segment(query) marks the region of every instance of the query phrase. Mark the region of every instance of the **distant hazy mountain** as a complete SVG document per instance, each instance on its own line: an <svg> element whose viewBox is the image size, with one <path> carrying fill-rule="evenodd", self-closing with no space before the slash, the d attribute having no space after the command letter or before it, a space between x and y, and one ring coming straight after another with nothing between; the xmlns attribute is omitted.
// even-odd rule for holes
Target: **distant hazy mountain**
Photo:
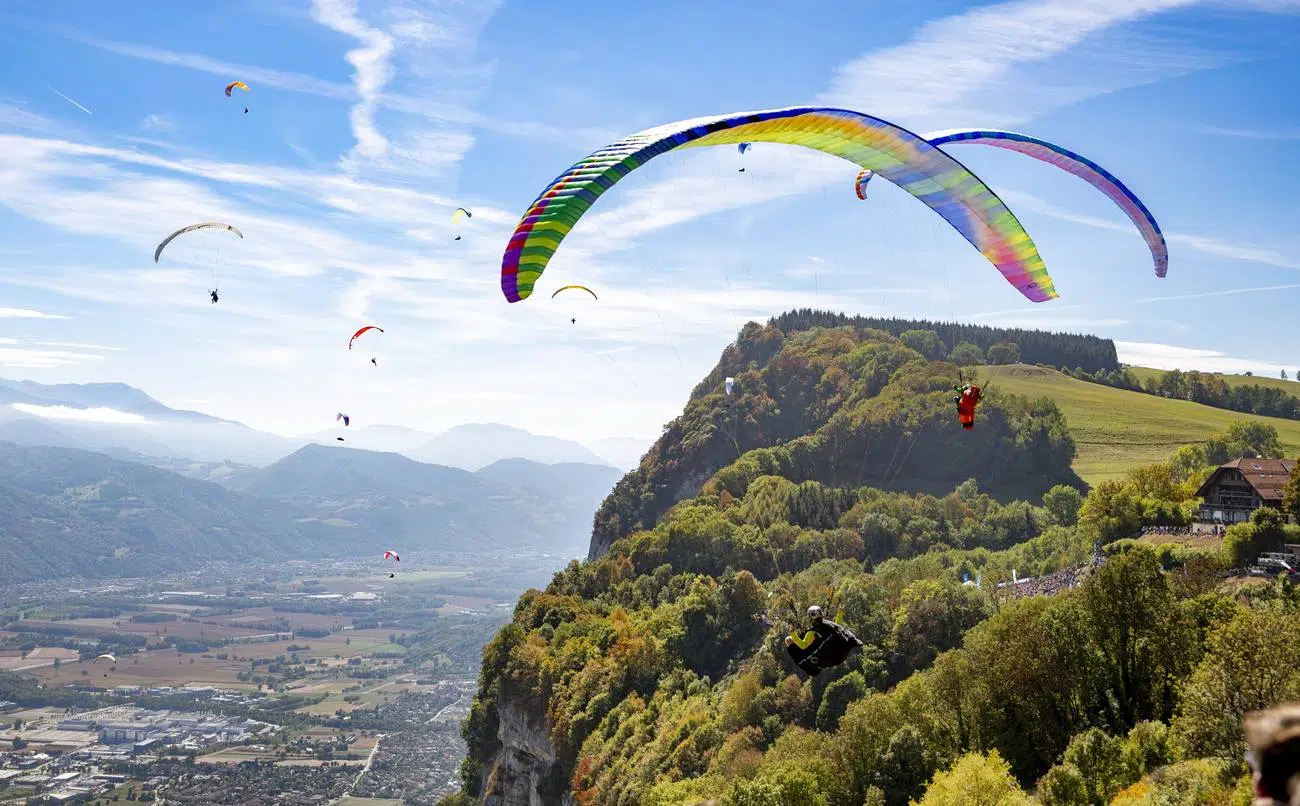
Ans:
<svg viewBox="0 0 1300 806"><path fill-rule="evenodd" d="M344 446L308 445L267 467L231 478L225 483L233 489L285 502L328 523L350 523L386 536L389 543L409 549L449 549L467 551L530 547L581 554L596 506L614 482L600 479L587 486L574 478L591 479L591 471L585 466L576 474L556 472L548 484L545 473L476 474L457 468L417 462L399 454L357 450Z"/></svg>
<svg viewBox="0 0 1300 806"><path fill-rule="evenodd" d="M591 449L609 464L625 471L633 469L639 466L640 460L655 442L654 437L642 438L615 437L596 440L590 444Z"/></svg>
<svg viewBox="0 0 1300 806"><path fill-rule="evenodd" d="M228 490L212 483L185 478L174 473L89 451L0 443L0 583L65 576L139 576L189 569L211 560L275 560L280 558L360 554L379 546L383 538L360 527L322 524L295 507Z"/></svg>
<svg viewBox="0 0 1300 806"><path fill-rule="evenodd" d="M58 428L42 420L35 418L22 417L18 419L0 422L0 441L9 442L25 446L42 446L76 448L85 448L84 444Z"/></svg>
<svg viewBox="0 0 1300 806"><path fill-rule="evenodd" d="M611 466L575 463L544 464L524 459L501 459L475 472L475 476L509 488L534 490L551 498L571 501L577 506L593 513L623 475L623 471Z"/></svg>
<svg viewBox="0 0 1300 806"><path fill-rule="evenodd" d="M554 437L537 435L518 428L499 424L466 424L454 427L408 452L410 456L420 461L471 470L477 470L501 459L522 458L545 464L567 463L608 464L605 460L580 443Z"/></svg>
<svg viewBox="0 0 1300 806"><path fill-rule="evenodd" d="M0 436L27 445L78 446L93 450L125 449L156 457L181 457L205 461L229 460L260 465L269 463L300 446L302 442L260 432L236 422L192 411L171 409L140 390L121 383L67 384L48 385L27 381L0 380ZM105 423L78 419L41 417L37 412L15 408L13 404L41 407L62 407L81 410L107 408L146 419L138 423ZM13 423L33 421L46 425L47 430Z"/></svg>

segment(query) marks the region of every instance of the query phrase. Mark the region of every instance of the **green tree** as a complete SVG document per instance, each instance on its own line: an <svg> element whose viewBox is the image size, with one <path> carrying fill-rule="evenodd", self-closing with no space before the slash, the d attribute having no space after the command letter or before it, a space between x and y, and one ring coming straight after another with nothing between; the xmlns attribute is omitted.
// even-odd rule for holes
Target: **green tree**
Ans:
<svg viewBox="0 0 1300 806"><path fill-rule="evenodd" d="M919 353L928 360L938 360L943 358L946 349L936 332L929 330L909 330L901 333L899 337L903 344Z"/></svg>
<svg viewBox="0 0 1300 806"><path fill-rule="evenodd" d="M854 671L827 686L822 696L822 700L817 710L816 721L817 729L826 732L832 732L836 730L842 717L850 704L864 696L868 689L864 678L859 672Z"/></svg>
<svg viewBox="0 0 1300 806"><path fill-rule="evenodd" d="M1174 697L1174 683L1189 671L1195 646L1191 623L1177 606L1171 586L1161 567L1157 553L1149 547L1139 544L1128 551L1110 559L1096 570L1083 587L1084 602L1089 614L1093 641L1108 665L1109 689L1107 698L1114 703L1113 725L1131 727L1144 718L1168 718Z"/></svg>
<svg viewBox="0 0 1300 806"><path fill-rule="evenodd" d="M1088 803L1094 806L1105 806L1119 790L1137 781L1143 774L1136 754L1129 752L1124 740L1107 734L1098 728L1092 728L1075 736L1064 754L1064 762L1073 766L1079 771L1085 784Z"/></svg>
<svg viewBox="0 0 1300 806"><path fill-rule="evenodd" d="M1054 486L1043 495L1043 505L1053 523L1063 526L1070 527L1077 525L1079 513L1083 503L1083 495L1075 488L1064 484Z"/></svg>
<svg viewBox="0 0 1300 806"><path fill-rule="evenodd" d="M1246 457L1279 458L1283 455L1279 434L1276 428L1265 423L1245 420L1238 420L1230 424L1223 434L1207 440L1205 447L1208 460L1213 465L1221 465L1233 459Z"/></svg>
<svg viewBox="0 0 1300 806"><path fill-rule="evenodd" d="M1009 764L994 749L988 756L972 753L962 756L950 769L936 774L927 788L924 796L919 802L919 806L1029 806L1034 802L1020 787L1011 773Z"/></svg>
<svg viewBox="0 0 1300 806"><path fill-rule="evenodd" d="M1284 612L1261 612L1242 609L1230 622L1210 632L1205 655L1182 687L1180 703L1172 727L1193 756L1215 756L1235 761L1240 759L1245 749L1241 728L1241 720L1247 712L1266 708L1285 700L1300 697L1300 631L1296 631L1296 614Z"/></svg>
<svg viewBox="0 0 1300 806"><path fill-rule="evenodd" d="M968 342L963 342L956 345L948 356L948 359L959 366L970 366L983 364L985 360L984 355L978 346Z"/></svg>
<svg viewBox="0 0 1300 806"><path fill-rule="evenodd" d="M1043 806L1089 806L1089 791L1087 782L1078 768L1072 764L1064 763L1052 766L1037 784L1036 793Z"/></svg>
<svg viewBox="0 0 1300 806"><path fill-rule="evenodd" d="M1295 523L1300 523L1300 466L1297 466L1291 475L1287 485L1284 490L1282 505L1284 511Z"/></svg>
<svg viewBox="0 0 1300 806"><path fill-rule="evenodd" d="M1008 341L1004 341L993 344L987 349L987 358L989 363L997 365L1014 364L1020 362L1020 352L1018 344Z"/></svg>

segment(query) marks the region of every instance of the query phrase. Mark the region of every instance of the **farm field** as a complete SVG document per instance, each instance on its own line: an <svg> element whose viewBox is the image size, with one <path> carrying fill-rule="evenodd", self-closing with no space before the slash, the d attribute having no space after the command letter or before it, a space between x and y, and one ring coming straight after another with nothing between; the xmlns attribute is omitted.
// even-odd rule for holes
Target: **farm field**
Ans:
<svg viewBox="0 0 1300 806"><path fill-rule="evenodd" d="M47 666L32 671L42 682L63 684L81 682L108 688L119 686L213 686L241 690L256 690L255 683L238 681L238 673L250 670L251 659L268 659L290 654L288 646L300 647L296 652L300 659L316 658L322 660L321 672L346 675L346 659L365 656L389 645L393 630L372 629L368 630L347 630L322 638L241 643L213 648L207 653L183 653L171 648L151 650L119 657L116 664L76 660L76 652L71 652L71 661L61 661L59 667ZM339 681L344 686L357 682L345 678ZM344 660L335 662L335 655Z"/></svg>
<svg viewBox="0 0 1300 806"><path fill-rule="evenodd" d="M1078 449L1073 468L1089 484L1122 477L1133 467L1166 460L1181 445L1203 442L1208 437L1226 429L1233 421L1245 419L1274 425L1288 455L1300 455L1300 421L1266 417L1218 409L1188 401L1172 400L1073 379L1055 370L1026 365L982 366L978 375L991 381L991 393L1008 392L1033 397L1050 397L1064 413Z"/></svg>

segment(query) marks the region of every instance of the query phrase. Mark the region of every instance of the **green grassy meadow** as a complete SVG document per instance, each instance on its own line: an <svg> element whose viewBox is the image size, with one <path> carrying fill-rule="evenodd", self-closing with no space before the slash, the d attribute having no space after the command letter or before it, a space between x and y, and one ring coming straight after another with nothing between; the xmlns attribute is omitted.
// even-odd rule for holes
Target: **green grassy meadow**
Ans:
<svg viewBox="0 0 1300 806"><path fill-rule="evenodd" d="M1132 467L1166 460L1177 448L1185 444L1201 442L1227 428L1232 421L1243 419L1265 422L1277 428L1287 456L1300 456L1300 421L1259 416L1220 409L1186 401L1172 400L1073 379L1055 370L1026 365L982 366L975 375L990 382L992 394L1001 392L1053 399L1066 417L1078 450L1073 469L1090 484L1121 477ZM1241 376L1223 376L1229 383L1233 379L1269 381ZM1277 384L1288 384L1300 393L1300 384L1277 380ZM1140 370L1155 373L1160 370Z"/></svg>

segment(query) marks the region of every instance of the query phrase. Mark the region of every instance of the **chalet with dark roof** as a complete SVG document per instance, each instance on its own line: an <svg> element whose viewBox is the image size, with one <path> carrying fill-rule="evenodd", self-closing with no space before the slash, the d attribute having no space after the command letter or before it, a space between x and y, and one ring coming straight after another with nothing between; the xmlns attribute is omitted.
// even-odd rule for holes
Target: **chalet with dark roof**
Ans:
<svg viewBox="0 0 1300 806"><path fill-rule="evenodd" d="M1255 510L1266 505L1280 510L1284 491L1296 466L1294 460L1276 459L1242 458L1226 463L1215 470L1200 487L1197 494L1203 501L1200 510L1200 520L1227 523L1247 522Z"/></svg>

